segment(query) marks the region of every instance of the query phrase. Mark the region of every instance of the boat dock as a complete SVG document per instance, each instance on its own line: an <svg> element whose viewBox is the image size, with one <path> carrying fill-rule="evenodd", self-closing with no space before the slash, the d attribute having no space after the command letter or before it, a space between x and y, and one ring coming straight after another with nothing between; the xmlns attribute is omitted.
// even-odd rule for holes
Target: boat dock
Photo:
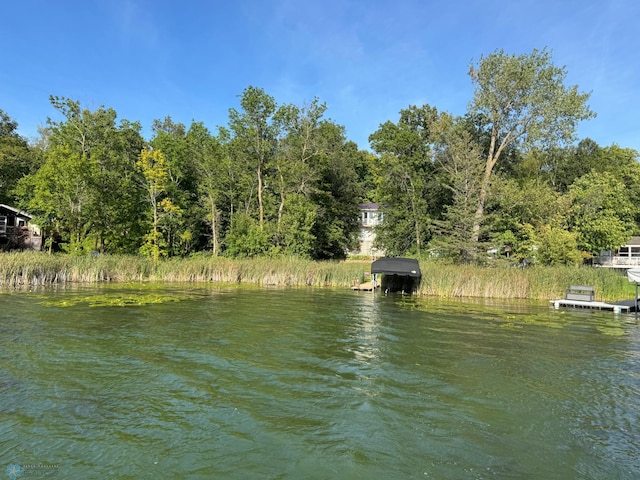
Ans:
<svg viewBox="0 0 640 480"><path fill-rule="evenodd" d="M562 307L605 310L609 310L615 313L624 313L635 312L637 303L635 299L627 300L614 303L609 303L596 301L572 300L568 299L551 300L550 303L557 309Z"/></svg>
<svg viewBox="0 0 640 480"><path fill-rule="evenodd" d="M373 291L374 289L373 282L369 281L371 282L360 283L352 287L353 290L368 291Z"/></svg>

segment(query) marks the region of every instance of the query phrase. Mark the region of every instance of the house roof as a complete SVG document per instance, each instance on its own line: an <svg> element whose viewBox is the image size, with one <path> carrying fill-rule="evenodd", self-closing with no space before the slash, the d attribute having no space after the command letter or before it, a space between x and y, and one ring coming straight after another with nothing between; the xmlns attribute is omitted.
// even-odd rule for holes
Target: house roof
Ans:
<svg viewBox="0 0 640 480"><path fill-rule="evenodd" d="M410 258L394 257L384 257L373 262L371 266L371 273L374 274L380 273L382 274L393 275L393 274L412 277L421 277L421 272L418 260Z"/></svg>
<svg viewBox="0 0 640 480"><path fill-rule="evenodd" d="M640 236L634 236L636 237L632 237L624 246L640 246Z"/></svg>
<svg viewBox="0 0 640 480"><path fill-rule="evenodd" d="M360 209L363 210L378 210L379 208L379 204L375 203L362 203L358 204Z"/></svg>
<svg viewBox="0 0 640 480"><path fill-rule="evenodd" d="M22 211L19 210L15 208L5 204L0 204L0 210L7 210L15 214L16 215L28 218L30 220L32 217L32 215L26 212Z"/></svg>

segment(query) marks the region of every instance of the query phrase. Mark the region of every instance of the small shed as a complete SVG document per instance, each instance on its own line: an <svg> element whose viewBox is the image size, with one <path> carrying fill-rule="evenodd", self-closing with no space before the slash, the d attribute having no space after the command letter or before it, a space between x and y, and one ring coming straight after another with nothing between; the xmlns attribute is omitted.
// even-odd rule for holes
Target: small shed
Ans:
<svg viewBox="0 0 640 480"><path fill-rule="evenodd" d="M418 260L410 258L394 257L385 257L374 261L371 265L371 273L374 279L374 284L377 284L377 275L382 274L381 288L385 292L394 292L413 293L418 289L422 276Z"/></svg>

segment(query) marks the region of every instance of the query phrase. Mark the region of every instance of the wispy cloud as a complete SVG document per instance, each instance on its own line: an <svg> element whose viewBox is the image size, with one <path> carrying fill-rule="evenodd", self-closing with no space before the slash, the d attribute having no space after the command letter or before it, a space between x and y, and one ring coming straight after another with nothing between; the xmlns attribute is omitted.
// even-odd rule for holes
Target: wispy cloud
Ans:
<svg viewBox="0 0 640 480"><path fill-rule="evenodd" d="M640 50L636 32L640 9L638 0L519 0L451 0L447 2L430 0L331 0L304 2L296 0L237 0L233 2L150 0L110 0L84 3L80 7L63 11L52 2L42 2L38 11L29 11L29 2L7 2L3 9L5 47L0 89L19 112L34 112L15 119L21 124L42 123L49 112L45 91L112 106L127 119L146 121L169 114L182 121L201 119L223 124L229 107L237 106L238 96L248 85L262 87L280 103L305 103L316 97L328 104L328 116L346 127L349 136L365 149L368 136L385 120L397 120L400 109L425 103L456 115L463 115L473 92L467 73L469 64L501 47L508 53L529 53L532 48L550 47L555 65L566 66L568 83L577 85L581 91L593 91L590 103L599 116L578 131L600 143L633 141L632 148L640 148L636 119L640 104ZM27 117L40 114L35 122Z"/></svg>
<svg viewBox="0 0 640 480"><path fill-rule="evenodd" d="M108 3L112 17L119 31L121 41L128 43L140 44L150 49L158 46L160 38L160 29L153 17L153 5L146 5L134 0L120 0L122 1Z"/></svg>
<svg viewBox="0 0 640 480"><path fill-rule="evenodd" d="M282 42L290 42L288 46L291 52L310 55L321 61L328 58L354 60L362 54L364 47L359 35L357 22L354 22L349 9L349 2L343 2L331 0L324 2L301 2L294 0L280 0L275 3L270 23L271 34L280 38Z"/></svg>

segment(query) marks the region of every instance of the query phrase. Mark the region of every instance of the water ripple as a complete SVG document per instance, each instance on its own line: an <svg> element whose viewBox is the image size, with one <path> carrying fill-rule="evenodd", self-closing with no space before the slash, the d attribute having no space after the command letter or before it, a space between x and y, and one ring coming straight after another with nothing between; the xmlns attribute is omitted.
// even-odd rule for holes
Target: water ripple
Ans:
<svg viewBox="0 0 640 480"><path fill-rule="evenodd" d="M91 307L85 302L65 302L65 291L56 291L37 302L28 295L11 297L0 316L0 457L15 463L57 463L64 478L519 478L634 479L640 477L640 335L636 324L608 314L562 313L534 305L474 305L377 296L330 290L238 290L195 294L180 293L181 302L117 307Z"/></svg>

